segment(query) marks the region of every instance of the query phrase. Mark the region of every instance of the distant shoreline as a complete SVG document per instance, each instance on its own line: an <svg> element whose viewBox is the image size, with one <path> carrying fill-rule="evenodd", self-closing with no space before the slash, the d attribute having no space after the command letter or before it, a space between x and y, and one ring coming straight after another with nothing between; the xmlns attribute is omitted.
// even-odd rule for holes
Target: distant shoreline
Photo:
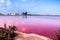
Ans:
<svg viewBox="0 0 60 40"><path fill-rule="evenodd" d="M60 16L60 15L0 15L1 16Z"/></svg>

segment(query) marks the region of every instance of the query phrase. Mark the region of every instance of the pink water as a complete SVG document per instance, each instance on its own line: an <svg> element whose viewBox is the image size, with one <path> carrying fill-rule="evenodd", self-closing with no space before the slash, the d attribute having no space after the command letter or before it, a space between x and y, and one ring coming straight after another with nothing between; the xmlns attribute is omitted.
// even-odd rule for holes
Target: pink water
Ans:
<svg viewBox="0 0 60 40"><path fill-rule="evenodd" d="M3 24L6 23L8 25L6 26L11 25L15 25L17 27L18 31L20 31L28 33L34 33L45 36L52 38L52 39L57 40L56 35L56 33L55 33L60 27L60 20L55 19L57 20L53 19L43 18L34 18L36 17L32 18L34 17L30 18L27 18L27 19L19 17L0 17L0 26L3 27Z"/></svg>

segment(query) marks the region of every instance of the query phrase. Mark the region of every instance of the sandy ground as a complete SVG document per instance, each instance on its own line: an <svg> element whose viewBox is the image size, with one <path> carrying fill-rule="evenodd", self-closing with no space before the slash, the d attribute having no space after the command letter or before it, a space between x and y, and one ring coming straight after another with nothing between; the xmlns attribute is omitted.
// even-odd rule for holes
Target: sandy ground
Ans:
<svg viewBox="0 0 60 40"><path fill-rule="evenodd" d="M19 36L15 37L15 40L53 40L53 39L43 36L42 36L35 34L31 34L33 33L29 34L20 32L16 31L15 31L18 35Z"/></svg>

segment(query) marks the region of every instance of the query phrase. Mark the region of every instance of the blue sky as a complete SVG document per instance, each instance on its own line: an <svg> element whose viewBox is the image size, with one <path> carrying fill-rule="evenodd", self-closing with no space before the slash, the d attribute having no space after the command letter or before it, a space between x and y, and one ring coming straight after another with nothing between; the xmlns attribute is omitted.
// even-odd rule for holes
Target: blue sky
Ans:
<svg viewBox="0 0 60 40"><path fill-rule="evenodd" d="M28 11L28 13L33 14L60 14L60 0L0 0L0 12L3 13L19 13L23 12Z"/></svg>

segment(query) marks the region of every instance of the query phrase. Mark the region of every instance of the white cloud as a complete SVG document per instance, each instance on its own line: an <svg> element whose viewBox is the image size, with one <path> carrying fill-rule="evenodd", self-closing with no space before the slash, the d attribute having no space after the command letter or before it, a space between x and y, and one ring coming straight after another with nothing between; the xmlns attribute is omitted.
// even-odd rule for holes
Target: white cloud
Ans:
<svg viewBox="0 0 60 40"><path fill-rule="evenodd" d="M6 6L10 6L11 5L11 1L9 0L0 0L0 6L3 6L5 3Z"/></svg>
<svg viewBox="0 0 60 40"><path fill-rule="evenodd" d="M4 0L0 0L0 3L4 3L6 1Z"/></svg>
<svg viewBox="0 0 60 40"><path fill-rule="evenodd" d="M0 7L2 7L2 4L0 4Z"/></svg>
<svg viewBox="0 0 60 40"><path fill-rule="evenodd" d="M10 0L6 0L6 5L8 6L12 5L11 4Z"/></svg>
<svg viewBox="0 0 60 40"><path fill-rule="evenodd" d="M26 2L26 0L21 0L22 2Z"/></svg>
<svg viewBox="0 0 60 40"><path fill-rule="evenodd" d="M0 7L4 5L1 4L5 3L5 0L0 0Z"/></svg>
<svg viewBox="0 0 60 40"><path fill-rule="evenodd" d="M15 1L15 6L18 7L18 5Z"/></svg>

